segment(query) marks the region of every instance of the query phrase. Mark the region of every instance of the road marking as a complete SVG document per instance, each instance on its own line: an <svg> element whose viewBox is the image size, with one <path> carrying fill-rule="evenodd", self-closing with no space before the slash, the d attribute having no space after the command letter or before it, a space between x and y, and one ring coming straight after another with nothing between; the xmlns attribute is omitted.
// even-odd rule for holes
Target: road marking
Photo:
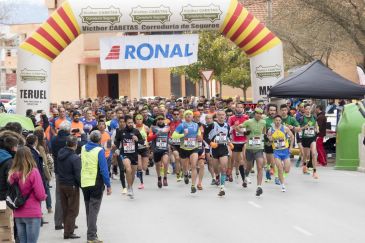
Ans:
<svg viewBox="0 0 365 243"><path fill-rule="evenodd" d="M346 172L342 172L342 174L349 176L357 176L357 174L355 173Z"/></svg>
<svg viewBox="0 0 365 243"><path fill-rule="evenodd" d="M293 228L303 234L308 236L312 236L313 234L310 232L298 226L293 226Z"/></svg>
<svg viewBox="0 0 365 243"><path fill-rule="evenodd" d="M256 203L252 201L248 201L248 203L254 207L259 208L263 208L261 206Z"/></svg>

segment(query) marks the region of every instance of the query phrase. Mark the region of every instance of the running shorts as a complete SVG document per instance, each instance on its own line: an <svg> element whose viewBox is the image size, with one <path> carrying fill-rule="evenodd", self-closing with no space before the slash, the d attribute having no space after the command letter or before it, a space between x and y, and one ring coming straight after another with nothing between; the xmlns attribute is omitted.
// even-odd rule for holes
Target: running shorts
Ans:
<svg viewBox="0 0 365 243"><path fill-rule="evenodd" d="M273 152L274 158L279 159L283 161L290 158L290 153L289 149L284 149L280 150L274 150L274 154Z"/></svg>
<svg viewBox="0 0 365 243"><path fill-rule="evenodd" d="M264 152L267 154L272 154L274 152L272 147L270 144L269 146L265 145L264 148Z"/></svg>
<svg viewBox="0 0 365 243"><path fill-rule="evenodd" d="M218 159L222 157L227 156L227 157L229 156L229 152L227 146L226 145L222 146L217 147L219 148L211 149L212 155L212 156L214 159Z"/></svg>
<svg viewBox="0 0 365 243"><path fill-rule="evenodd" d="M131 161L131 165L138 165L138 154L137 156L131 155L126 155L126 154L122 156L123 160L128 159Z"/></svg>
<svg viewBox="0 0 365 243"><path fill-rule="evenodd" d="M160 150L162 151L154 151L154 159L155 163L157 163L161 161L162 157L166 154L168 154L168 151Z"/></svg>
<svg viewBox="0 0 365 243"><path fill-rule="evenodd" d="M243 143L239 143L241 144L234 144L233 143L234 147L232 151L233 152L242 152L245 144Z"/></svg>
<svg viewBox="0 0 365 243"><path fill-rule="evenodd" d="M142 148L144 149L138 149L138 154L142 157L148 157L148 149L146 148Z"/></svg>
<svg viewBox="0 0 365 243"><path fill-rule="evenodd" d="M303 137L302 140L302 146L305 148L310 148L311 144L314 142L316 142L316 137L312 137L308 138Z"/></svg>
<svg viewBox="0 0 365 243"><path fill-rule="evenodd" d="M299 132L297 133L296 134L296 139L297 143L302 143L302 137L299 136Z"/></svg>
<svg viewBox="0 0 365 243"><path fill-rule="evenodd" d="M246 160L252 162L255 160L262 158L263 158L263 150L248 150L247 148L246 153Z"/></svg>
<svg viewBox="0 0 365 243"><path fill-rule="evenodd" d="M169 145L171 146L171 150L173 151L177 151L180 152L180 145Z"/></svg>
<svg viewBox="0 0 365 243"><path fill-rule="evenodd" d="M185 159L190 158L191 155L195 153L198 153L198 149L194 149L190 150L180 149L180 154L179 154L181 159Z"/></svg>

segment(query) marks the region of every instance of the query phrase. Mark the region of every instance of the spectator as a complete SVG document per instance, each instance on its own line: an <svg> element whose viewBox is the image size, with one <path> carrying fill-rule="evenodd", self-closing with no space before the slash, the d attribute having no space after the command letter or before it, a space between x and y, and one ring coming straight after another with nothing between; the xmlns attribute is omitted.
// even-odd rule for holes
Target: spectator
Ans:
<svg viewBox="0 0 365 243"><path fill-rule="evenodd" d="M318 155L318 163L322 165L322 166L326 166L327 164L327 156L326 152L324 148L323 142L324 138L326 135L326 129L327 119L324 112L323 111L323 107L320 105L319 104L316 108L317 119L317 123L319 127L319 131L316 142L317 149Z"/></svg>
<svg viewBox="0 0 365 243"><path fill-rule="evenodd" d="M104 183L107 187L107 195L112 194L108 170L108 167L103 148L100 146L101 138L101 133L98 131L93 131L90 135L90 141L82 148L81 157L82 162L81 179L81 187L83 192L87 218L87 240L94 243L98 243L103 241L98 240L96 223L102 200L104 188Z"/></svg>
<svg viewBox="0 0 365 243"><path fill-rule="evenodd" d="M76 216L77 218L79 211L79 190L80 184L81 162L80 158L75 152L78 144L77 137L73 136L68 136L66 142L66 146L59 151L58 156L58 172L60 191L60 195L63 214L64 234L64 239L76 239L81 238L74 234Z"/></svg>
<svg viewBox="0 0 365 243"><path fill-rule="evenodd" d="M56 181L55 201L55 212L54 216L55 226L55 230L59 230L63 229L63 218L61 202L60 195L60 190L58 174L57 161L58 153L61 149L61 148L65 147L67 138L70 135L71 125L67 120L60 125L58 135L52 139L51 148L52 146L52 153L54 161L54 169Z"/></svg>
<svg viewBox="0 0 365 243"><path fill-rule="evenodd" d="M33 243L37 242L40 230L42 213L41 210L41 201L45 201L46 196L42 179L32 155L30 148L22 146L17 151L11 168L9 172L9 182L11 185L17 182L22 196L28 196L28 198L23 206L14 210L14 216L17 229L17 232L20 243Z"/></svg>
<svg viewBox="0 0 365 243"><path fill-rule="evenodd" d="M329 99L328 101L328 105L327 105L325 113L328 114L334 114L335 111L337 107L335 103L335 100L333 99Z"/></svg>

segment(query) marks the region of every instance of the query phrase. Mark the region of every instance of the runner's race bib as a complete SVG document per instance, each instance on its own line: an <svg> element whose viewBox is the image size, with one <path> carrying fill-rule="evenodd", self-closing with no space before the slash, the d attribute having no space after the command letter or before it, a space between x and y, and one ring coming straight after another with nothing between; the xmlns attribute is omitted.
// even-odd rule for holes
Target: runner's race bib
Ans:
<svg viewBox="0 0 365 243"><path fill-rule="evenodd" d="M274 140L274 145L276 149L282 149L286 147L285 141L282 139L278 139L280 140Z"/></svg>
<svg viewBox="0 0 365 243"><path fill-rule="evenodd" d="M168 145L167 140L167 138L163 138L159 137L161 138L157 138L156 142L156 146L158 149L162 149L163 150L167 149L167 143Z"/></svg>
<svg viewBox="0 0 365 243"><path fill-rule="evenodd" d="M196 138L185 138L184 141L184 147L189 148L187 149L192 149L198 147L196 146L197 144Z"/></svg>
<svg viewBox="0 0 365 243"><path fill-rule="evenodd" d="M135 143L132 139L128 139L128 140L123 142L123 147L124 153L134 153L135 151Z"/></svg>
<svg viewBox="0 0 365 243"><path fill-rule="evenodd" d="M311 136L309 137L314 136L315 136L315 131L314 127L309 127L309 128L304 130L304 135L307 136Z"/></svg>
<svg viewBox="0 0 365 243"><path fill-rule="evenodd" d="M253 137L249 139L249 145L256 146L257 146L261 145L261 137Z"/></svg>
<svg viewBox="0 0 365 243"><path fill-rule="evenodd" d="M219 134L215 137L215 141L219 144L223 144L227 143L228 139L227 141L227 135L225 134Z"/></svg>
<svg viewBox="0 0 365 243"><path fill-rule="evenodd" d="M170 142L170 144L173 145L180 145L180 139L172 139L171 137Z"/></svg>

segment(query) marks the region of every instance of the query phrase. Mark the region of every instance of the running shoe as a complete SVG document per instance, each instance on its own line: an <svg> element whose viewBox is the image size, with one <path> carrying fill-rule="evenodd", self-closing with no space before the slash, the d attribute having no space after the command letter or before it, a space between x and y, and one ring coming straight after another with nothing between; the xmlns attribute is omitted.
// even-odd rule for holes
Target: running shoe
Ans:
<svg viewBox="0 0 365 243"><path fill-rule="evenodd" d="M247 181L248 184L252 184L252 181L250 177L246 177Z"/></svg>
<svg viewBox="0 0 365 243"><path fill-rule="evenodd" d="M118 179L116 175L113 173L112 172L111 178L112 176L112 180L117 180Z"/></svg>
<svg viewBox="0 0 365 243"><path fill-rule="evenodd" d="M222 197L225 196L225 192L224 187L221 187L219 192L218 195L218 196Z"/></svg>
<svg viewBox="0 0 365 243"><path fill-rule="evenodd" d="M203 190L203 188L201 184L198 184L197 187L198 190Z"/></svg>
<svg viewBox="0 0 365 243"><path fill-rule="evenodd" d="M271 174L269 169L266 169L266 171L265 176L267 181L270 181L271 179Z"/></svg>
<svg viewBox="0 0 365 243"><path fill-rule="evenodd" d="M95 240L88 240L87 243L102 243L104 242L98 239L93 239Z"/></svg>
<svg viewBox="0 0 365 243"><path fill-rule="evenodd" d="M313 178L315 179L319 179L319 176L317 172L313 172Z"/></svg>
<svg viewBox="0 0 365 243"><path fill-rule="evenodd" d="M299 157L298 160L297 160L295 165L296 167L300 167L301 161L301 159Z"/></svg>
<svg viewBox="0 0 365 243"><path fill-rule="evenodd" d="M211 182L211 185L216 185L216 180L213 178Z"/></svg>
<svg viewBox="0 0 365 243"><path fill-rule="evenodd" d="M180 174L177 174L177 182L178 182L182 181L182 177L180 177Z"/></svg>
<svg viewBox="0 0 365 243"><path fill-rule="evenodd" d="M147 167L145 174L145 175L149 175L149 169Z"/></svg>
<svg viewBox="0 0 365 243"><path fill-rule="evenodd" d="M127 194L127 188L122 188L122 194Z"/></svg>
<svg viewBox="0 0 365 243"><path fill-rule="evenodd" d="M164 187L168 186L167 179L168 178L163 178L163 186L166 186Z"/></svg>
<svg viewBox="0 0 365 243"><path fill-rule="evenodd" d="M138 188L139 189L144 189L144 184L143 183L139 185Z"/></svg>
<svg viewBox="0 0 365 243"><path fill-rule="evenodd" d="M245 178L242 184L243 187L246 188L247 188L247 178Z"/></svg>
<svg viewBox="0 0 365 243"><path fill-rule="evenodd" d="M236 173L236 179L238 182L240 174L238 173Z"/></svg>
<svg viewBox="0 0 365 243"><path fill-rule="evenodd" d="M195 186L193 184L191 187L191 193L196 193L197 190Z"/></svg>
<svg viewBox="0 0 365 243"><path fill-rule="evenodd" d="M191 176L191 171L190 172L189 170L188 175L190 179L192 175Z"/></svg>
<svg viewBox="0 0 365 243"><path fill-rule="evenodd" d="M278 177L275 177L275 183L276 185L280 185L281 183Z"/></svg>
<svg viewBox="0 0 365 243"><path fill-rule="evenodd" d="M281 190L282 192L286 192L286 190L285 185L281 185Z"/></svg>
<svg viewBox="0 0 365 243"><path fill-rule="evenodd" d="M189 179L188 175L184 175L184 180L185 184L189 184Z"/></svg>
<svg viewBox="0 0 365 243"><path fill-rule="evenodd" d="M158 188L162 188L162 182L159 178L157 185L158 185Z"/></svg>
<svg viewBox="0 0 365 243"><path fill-rule="evenodd" d="M228 181L231 182L233 182L233 177L231 173L228 177Z"/></svg>
<svg viewBox="0 0 365 243"><path fill-rule="evenodd" d="M128 196L132 199L134 195L132 188L128 188L127 196Z"/></svg>
<svg viewBox="0 0 365 243"><path fill-rule="evenodd" d="M306 165L302 167L303 174L308 174L308 167Z"/></svg>
<svg viewBox="0 0 365 243"><path fill-rule="evenodd" d="M253 169L251 169L250 173L254 174L255 172L255 170Z"/></svg>
<svg viewBox="0 0 365 243"><path fill-rule="evenodd" d="M263 193L263 191L261 187L257 187L256 194L257 198L258 197Z"/></svg>

